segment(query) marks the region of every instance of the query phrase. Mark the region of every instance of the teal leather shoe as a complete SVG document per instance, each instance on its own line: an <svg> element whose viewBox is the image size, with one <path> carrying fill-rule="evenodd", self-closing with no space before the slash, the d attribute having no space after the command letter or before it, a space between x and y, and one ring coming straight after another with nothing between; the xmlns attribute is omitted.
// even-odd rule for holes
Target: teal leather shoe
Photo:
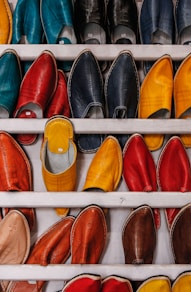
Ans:
<svg viewBox="0 0 191 292"><path fill-rule="evenodd" d="M15 9L13 13L13 30L12 43L15 44L39 44L43 43L44 37L43 29L40 16L40 0L18 0ZM31 61L25 61L21 63L24 74L26 72L32 63Z"/></svg>
<svg viewBox="0 0 191 292"><path fill-rule="evenodd" d="M6 49L0 57L0 85L1 83L0 90L0 118L7 118L12 117L13 112L15 108L19 92L21 82L22 78L20 62L19 58L17 54L14 50L10 49Z"/></svg>
<svg viewBox="0 0 191 292"><path fill-rule="evenodd" d="M76 44L76 36L74 31L73 18L73 9L72 0L58 0L54 1L50 0L40 0L40 7L41 19L45 35L46 40L48 44L62 44L60 45L69 44ZM62 61L58 63L58 67L64 71L69 71L73 62L69 61L65 62Z"/></svg>

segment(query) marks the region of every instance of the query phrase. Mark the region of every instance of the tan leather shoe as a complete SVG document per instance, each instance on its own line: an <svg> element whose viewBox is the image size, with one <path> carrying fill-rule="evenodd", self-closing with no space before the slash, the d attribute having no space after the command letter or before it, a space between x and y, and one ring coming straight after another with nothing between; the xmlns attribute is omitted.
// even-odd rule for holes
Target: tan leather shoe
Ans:
<svg viewBox="0 0 191 292"><path fill-rule="evenodd" d="M74 292L78 291L89 292L100 292L101 290L101 278L99 275L85 274L81 274L83 275L79 275L70 280L64 287L62 291L63 292Z"/></svg>
<svg viewBox="0 0 191 292"><path fill-rule="evenodd" d="M154 276L156 277L152 277L143 282L142 285L138 288L137 292L171 292L171 283L169 278L165 276Z"/></svg>
<svg viewBox="0 0 191 292"><path fill-rule="evenodd" d="M9 44L11 43L12 35L12 13L9 5L9 1L5 0L0 0L0 9L1 13L0 24L0 44Z"/></svg>
<svg viewBox="0 0 191 292"><path fill-rule="evenodd" d="M75 190L76 182L76 165L77 151L76 146L73 140L74 133L72 124L69 119L63 116L55 116L48 120L45 126L44 135L44 139L41 148L42 173L44 182L47 190L56 192L73 191ZM55 208L57 215L62 216L66 216L70 210L68 208Z"/></svg>
<svg viewBox="0 0 191 292"><path fill-rule="evenodd" d="M98 263L102 254L104 248L106 244L107 226L105 216L103 210L98 206L94 205L90 205L80 212L75 221L72 228L71 235L71 253L72 257L71 262L73 264L94 264Z"/></svg>
<svg viewBox="0 0 191 292"><path fill-rule="evenodd" d="M125 264L152 264L156 245L156 232L154 219L152 210L149 206L145 205L138 208L131 212L126 221L122 233L122 241L124 250L125 260Z"/></svg>
<svg viewBox="0 0 191 292"><path fill-rule="evenodd" d="M0 264L21 264L25 263L29 253L30 249L30 231L28 223L25 217L22 213L17 210L11 210L0 222ZM9 281L1 281L0 283L2 291L6 291Z"/></svg>
<svg viewBox="0 0 191 292"><path fill-rule="evenodd" d="M120 181L122 173L122 153L121 148L117 139L112 136L108 136L101 145L94 157L89 167L87 174L85 183L83 187L83 191L86 191L90 189L99 189L106 192L110 192L116 190Z"/></svg>
<svg viewBox="0 0 191 292"><path fill-rule="evenodd" d="M60 264L64 263L69 258L70 254L70 237L71 229L75 219L73 216L67 216L58 221L42 234L33 247L31 252L25 264L37 264L45 266L49 264ZM45 283L44 281L38 281L34 284L31 284L27 281L14 281L10 283L8 291L13 292L22 292L20 291L33 292L42 291L42 288Z"/></svg>
<svg viewBox="0 0 191 292"><path fill-rule="evenodd" d="M174 219L174 220L171 227L170 232L171 245L174 258L176 264L190 264L191 262L191 228L190 224L191 216L191 204L187 205L181 209Z"/></svg>
<svg viewBox="0 0 191 292"><path fill-rule="evenodd" d="M17 142L11 135L4 131L0 131L0 163L1 167L0 170L1 182L0 187L0 191L32 191L32 173L31 166L29 160L27 156L21 147ZM33 208L20 208L19 210L25 215L28 221L31 231L35 224L35 212ZM5 214L7 214L10 209L5 208Z"/></svg>
<svg viewBox="0 0 191 292"><path fill-rule="evenodd" d="M172 286L172 292L181 292L179 291L186 292L190 292L191 290L191 272L189 271L187 272L185 272L179 275L174 282Z"/></svg>

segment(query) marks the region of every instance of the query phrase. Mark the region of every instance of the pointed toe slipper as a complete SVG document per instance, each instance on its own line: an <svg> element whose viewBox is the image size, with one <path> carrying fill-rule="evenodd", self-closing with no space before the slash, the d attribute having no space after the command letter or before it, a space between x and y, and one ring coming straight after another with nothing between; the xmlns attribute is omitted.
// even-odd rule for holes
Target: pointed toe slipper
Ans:
<svg viewBox="0 0 191 292"><path fill-rule="evenodd" d="M176 136L172 136L169 140L164 147L160 154L157 165L157 175L158 185L161 191L182 192L187 192L191 191L191 171L189 158L185 148L180 138ZM178 212L179 212L179 208L168 208L164 211L166 212L166 217L169 229L175 217Z"/></svg>
<svg viewBox="0 0 191 292"><path fill-rule="evenodd" d="M102 282L102 292L113 292L117 291L124 292L133 292L133 290L131 282L126 278L125 278L118 276L113 275L106 277Z"/></svg>
<svg viewBox="0 0 191 292"><path fill-rule="evenodd" d="M184 272L178 275L178 276L175 280L172 285L172 292L180 292L178 291L190 292L191 282L191 272L189 271L185 271L187 272Z"/></svg>
<svg viewBox="0 0 191 292"><path fill-rule="evenodd" d="M157 276L151 277L143 282L139 288L138 287L137 292L147 292L151 291L160 292L171 292L171 283L170 279L166 276L164 276L160 275L162 276Z"/></svg>
<svg viewBox="0 0 191 292"><path fill-rule="evenodd" d="M179 67L175 75L174 80L174 100L175 114L175 118L180 119L190 119L191 117L191 98L190 100L191 88L190 80L191 72L191 54L189 54L182 62ZM184 145L187 149L191 147L191 135L189 134L182 134L180 136Z"/></svg>
<svg viewBox="0 0 191 292"><path fill-rule="evenodd" d="M169 119L171 115L171 111L173 88L173 70L171 57L169 55L165 55L156 61L146 76L141 86L140 97L138 109L138 118L143 119ZM148 146L149 150L154 151L160 149L163 144L164 138L164 134L145 134L144 137L145 141Z"/></svg>
<svg viewBox="0 0 191 292"><path fill-rule="evenodd" d="M101 277L100 275L88 274L83 274L76 276L69 281L68 281L64 287L61 292L68 292L79 291L79 286L80 288L80 290L84 292L89 292L89 291L93 292L97 292L101 291Z"/></svg>
<svg viewBox="0 0 191 292"><path fill-rule="evenodd" d="M73 132L73 126L69 119L63 116L54 116L48 120L45 126L44 135L44 139L41 148L42 174L43 178L47 191L61 192L68 191L74 191L76 184L76 165L77 151L76 146L73 140L74 133ZM59 207L55 209L57 214L60 216L66 216L70 210L67 208L59 208Z"/></svg>
<svg viewBox="0 0 191 292"><path fill-rule="evenodd" d="M11 43L12 35L12 13L9 2L8 0L0 0L0 9L1 13L0 26L0 33L1 31L0 38L0 44L9 44Z"/></svg>

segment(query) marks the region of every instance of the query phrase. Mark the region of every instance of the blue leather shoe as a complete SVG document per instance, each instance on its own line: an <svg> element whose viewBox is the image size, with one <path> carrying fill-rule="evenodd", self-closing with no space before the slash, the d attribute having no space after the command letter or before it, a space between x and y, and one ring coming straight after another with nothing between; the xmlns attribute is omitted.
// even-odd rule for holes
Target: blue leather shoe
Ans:
<svg viewBox="0 0 191 292"><path fill-rule="evenodd" d="M41 21L40 16L40 4L39 0L18 0L13 14L13 30L12 43L15 44L41 44L43 41L43 30ZM27 73L26 72L32 63L31 61L25 61L21 63L23 68L23 73Z"/></svg>
<svg viewBox="0 0 191 292"><path fill-rule="evenodd" d="M96 118L94 119L104 118L104 109L103 86L103 81L101 71L97 61L95 57L90 50L87 49L82 51L76 59L75 59L68 78L68 95L71 111L72 118ZM81 134L76 137L78 147L81 152L96 152L104 140L104 136L100 134Z"/></svg>
<svg viewBox="0 0 191 292"><path fill-rule="evenodd" d="M140 38L142 44L173 44L174 42L175 29L174 16L174 8L172 0L144 0L141 8L140 15ZM154 62L148 61L144 63L144 70L146 74L149 71Z"/></svg>
<svg viewBox="0 0 191 292"><path fill-rule="evenodd" d="M130 52L125 50L121 51L111 65L105 80L105 85L104 90L105 92L106 104L108 111L108 118L122 119L133 118L137 117L137 111L138 105L140 84L139 81L139 77L135 62ZM123 148L129 136L128 134L122 134L116 136L122 148Z"/></svg>
<svg viewBox="0 0 191 292"><path fill-rule="evenodd" d="M69 44L76 44L76 38L73 25L73 11L72 0L58 0L54 1L50 0L40 0L40 4L41 18L46 40L48 44L62 44L60 45ZM58 67L64 71L69 71L71 68L72 62L59 62Z"/></svg>
<svg viewBox="0 0 191 292"><path fill-rule="evenodd" d="M177 32L177 44L191 44L191 2L188 0L178 0L176 1L175 10L175 17Z"/></svg>
<svg viewBox="0 0 191 292"><path fill-rule="evenodd" d="M20 62L19 58L17 54L14 50L10 49L6 49L3 53L0 58L0 85L1 83L0 90L0 118L7 118L12 117L13 112L15 108L18 97L21 82L22 78Z"/></svg>

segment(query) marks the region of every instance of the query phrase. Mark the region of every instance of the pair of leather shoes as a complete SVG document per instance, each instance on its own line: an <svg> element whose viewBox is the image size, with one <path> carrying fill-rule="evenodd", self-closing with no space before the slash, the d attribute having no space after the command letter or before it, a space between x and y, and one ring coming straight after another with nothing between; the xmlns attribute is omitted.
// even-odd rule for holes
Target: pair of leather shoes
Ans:
<svg viewBox="0 0 191 292"><path fill-rule="evenodd" d="M103 84L103 78L100 67L96 58L90 50L86 49L79 54L74 62L68 79L68 94L71 110L71 114L73 118L86 118L103 119L104 117L121 119L130 118L135 118L137 114L137 108L139 96L139 78L135 62L130 52L125 50L119 53L111 65L105 79L105 84ZM100 134L82 134L77 136L77 146L81 152L96 152L104 140L104 135ZM118 135L117 137L122 148L127 139L128 135Z"/></svg>
<svg viewBox="0 0 191 292"><path fill-rule="evenodd" d="M113 292L117 291L124 292L133 292L133 289L131 284L129 280L128 279L117 276L109 276L102 280L100 275L88 274L83 274L75 277L68 282L64 287L62 291L63 292L70 292L79 290L79 286L82 292L91 292L89 291L95 292L101 292L99 291L106 292Z"/></svg>
<svg viewBox="0 0 191 292"><path fill-rule="evenodd" d="M57 69L56 59L53 54L49 51L45 50L40 54L32 64L26 73L22 80L16 106L13 114L14 118L44 118L49 117L56 114L70 114L69 104L68 100L67 91L67 85L65 77L62 71ZM38 136L37 134L17 134L17 139L20 144L29 145L33 144L36 140Z"/></svg>
<svg viewBox="0 0 191 292"><path fill-rule="evenodd" d="M9 2L8 0L0 0L1 21L0 24L0 44L9 44L11 43L12 35L12 13Z"/></svg>

